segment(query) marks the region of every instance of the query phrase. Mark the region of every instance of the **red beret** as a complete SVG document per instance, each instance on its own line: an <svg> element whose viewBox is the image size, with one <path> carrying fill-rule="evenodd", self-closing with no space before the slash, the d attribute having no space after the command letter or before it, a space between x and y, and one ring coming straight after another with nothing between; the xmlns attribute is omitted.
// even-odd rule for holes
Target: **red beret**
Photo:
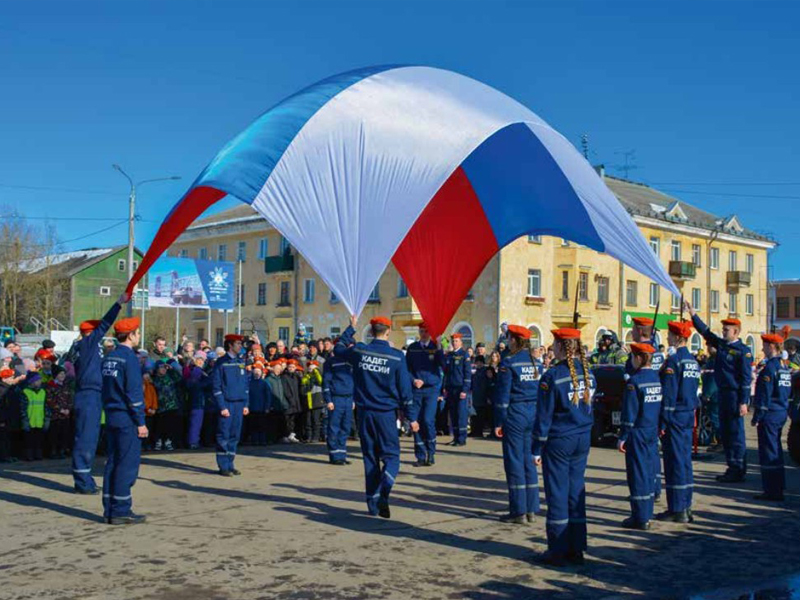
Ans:
<svg viewBox="0 0 800 600"><path fill-rule="evenodd" d="M632 320L635 325L642 326L654 326L654 319L646 317L634 317Z"/></svg>
<svg viewBox="0 0 800 600"><path fill-rule="evenodd" d="M14 369L5 368L1 370L0 371L0 379L5 379L9 378L14 377L15 373Z"/></svg>
<svg viewBox="0 0 800 600"><path fill-rule="evenodd" d="M311 360L307 362L308 366L315 366L319 367L319 362L315 360Z"/></svg>
<svg viewBox="0 0 800 600"><path fill-rule="evenodd" d="M115 323L114 328L116 334L122 334L134 332L136 330L140 327L140 318L136 317L131 317L122 319Z"/></svg>
<svg viewBox="0 0 800 600"><path fill-rule="evenodd" d="M724 319L720 322L724 325L733 326L740 328L741 328L741 322L739 319L735 318L726 318L728 319Z"/></svg>
<svg viewBox="0 0 800 600"><path fill-rule="evenodd" d="M378 316L370 320L370 325L383 325L387 327L391 327L392 323L390 319L382 316Z"/></svg>
<svg viewBox="0 0 800 600"><path fill-rule="evenodd" d="M784 342L784 338L778 334L770 333L772 334L762 334L761 339L765 342L775 344L781 344Z"/></svg>
<svg viewBox="0 0 800 600"><path fill-rule="evenodd" d="M560 328L551 331L555 339L563 340L574 339L580 339L581 333L579 329L571 328Z"/></svg>
<svg viewBox="0 0 800 600"><path fill-rule="evenodd" d="M669 331L683 338L690 338L692 331L692 326L690 322L685 320L683 321L668 321L668 327Z"/></svg>
<svg viewBox="0 0 800 600"><path fill-rule="evenodd" d="M645 343L631 343L630 346L632 351L637 353L650 354L655 354L655 349L652 345Z"/></svg>
<svg viewBox="0 0 800 600"><path fill-rule="evenodd" d="M420 323L419 322L418 327L420 329L426 329L427 331L428 327L427 325L424 321Z"/></svg>
<svg viewBox="0 0 800 600"><path fill-rule="evenodd" d="M227 342L243 341L244 340L244 336L237 334L228 334L224 336L224 341Z"/></svg>
<svg viewBox="0 0 800 600"><path fill-rule="evenodd" d="M507 326L507 331L511 334L515 336L520 337L523 339L530 339L531 333L528 328L523 326L511 324Z"/></svg>
<svg viewBox="0 0 800 600"><path fill-rule="evenodd" d="M282 364L282 362L279 358L279 360L274 360L269 362L269 366L272 367L278 366L278 365Z"/></svg>
<svg viewBox="0 0 800 600"><path fill-rule="evenodd" d="M52 350L44 348L40 348L35 354L35 358L42 360L54 360L56 357Z"/></svg>
<svg viewBox="0 0 800 600"><path fill-rule="evenodd" d="M464 336L460 333L455 333L451 335L452 339L462 339L463 337Z"/></svg>
<svg viewBox="0 0 800 600"><path fill-rule="evenodd" d="M100 320L85 320L79 325L79 329L81 333L90 333L100 325Z"/></svg>

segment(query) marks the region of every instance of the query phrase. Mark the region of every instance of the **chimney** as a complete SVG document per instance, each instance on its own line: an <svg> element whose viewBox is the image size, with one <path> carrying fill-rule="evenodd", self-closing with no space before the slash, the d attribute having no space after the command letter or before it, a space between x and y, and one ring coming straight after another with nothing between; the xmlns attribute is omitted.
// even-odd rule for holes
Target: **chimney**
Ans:
<svg viewBox="0 0 800 600"><path fill-rule="evenodd" d="M605 178L605 168L604 164L598 164L600 165L595 165L594 168L597 173L601 178Z"/></svg>

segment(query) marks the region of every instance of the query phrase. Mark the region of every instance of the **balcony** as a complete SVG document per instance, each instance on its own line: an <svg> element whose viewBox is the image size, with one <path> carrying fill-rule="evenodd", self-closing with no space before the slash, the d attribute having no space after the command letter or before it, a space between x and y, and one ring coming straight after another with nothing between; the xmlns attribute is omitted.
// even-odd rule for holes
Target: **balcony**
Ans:
<svg viewBox="0 0 800 600"><path fill-rule="evenodd" d="M294 271L294 256L291 254L284 254L282 255L266 257L265 260L265 273L268 274L289 271Z"/></svg>
<svg viewBox="0 0 800 600"><path fill-rule="evenodd" d="M746 271L727 271L726 278L727 287L732 288L749 287L751 282L751 274Z"/></svg>
<svg viewBox="0 0 800 600"><path fill-rule="evenodd" d="M693 262L685 261L671 261L669 263L669 274L674 280L683 281L694 279L696 276L696 266Z"/></svg>

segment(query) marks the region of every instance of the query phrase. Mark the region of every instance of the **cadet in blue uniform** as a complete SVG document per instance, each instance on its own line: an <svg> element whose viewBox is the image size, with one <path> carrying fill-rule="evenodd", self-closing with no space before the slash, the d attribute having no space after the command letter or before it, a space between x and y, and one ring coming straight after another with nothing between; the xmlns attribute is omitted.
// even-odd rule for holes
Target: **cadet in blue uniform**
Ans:
<svg viewBox="0 0 800 600"><path fill-rule="evenodd" d="M357 318L351 316L351 321L334 350L334 355L342 358L352 365L353 369L355 403L357 407L358 428L365 469L366 498L369 514L390 519L389 496L399 470L399 439L396 423L396 412L399 408L404 410L414 432L419 430L417 410L413 401L410 378L402 352L390 346L388 340L392 322L386 317L376 317L370 321L373 340L370 344L355 343L354 337Z"/></svg>
<svg viewBox="0 0 800 600"><path fill-rule="evenodd" d="M412 380L412 393L419 417L420 429L414 435L416 461L413 466L431 466L435 464L436 441L436 420L437 404L441 394L442 382L442 371L445 365L443 352L431 338L425 323L421 323L418 328L420 340L409 345L406 355L407 366Z"/></svg>
<svg viewBox="0 0 800 600"><path fill-rule="evenodd" d="M326 360L323 366L323 393L328 411L327 430L326 437L330 463L337 466L351 464L347 459L347 439L352 426L353 408L353 395L354 387L352 366L340 356L331 355Z"/></svg>
<svg viewBox="0 0 800 600"><path fill-rule="evenodd" d="M75 368L76 390L74 400L75 430L72 458L72 468L75 492L81 494L95 494L99 491L91 473L100 433L102 404L101 392L102 388L101 362L103 355L101 344L103 338L120 312L121 306L130 300L130 296L124 293L105 315L101 321L93 320L84 321L80 325L81 338L74 343L68 355Z"/></svg>
<svg viewBox="0 0 800 600"><path fill-rule="evenodd" d="M757 378L752 424L757 427L759 459L761 470L763 493L754 497L759 500L780 501L784 500L785 477L783 451L781 441L782 429L786 422L790 396L792 389L792 371L788 364L781 359L784 338L776 334L762 334L763 349L767 362Z"/></svg>
<svg viewBox="0 0 800 600"><path fill-rule="evenodd" d="M655 476L655 462L654 457L658 452L658 436L663 394L659 373L651 368L652 355L656 352L652 345L640 343L631 343L634 372L627 381L623 399L621 430L618 443L618 449L625 454L627 478L632 515L623 521L622 526L628 528L646 530L650 528L650 521L653 515Z"/></svg>
<svg viewBox="0 0 800 600"><path fill-rule="evenodd" d="M728 467L725 474L716 478L723 483L733 483L743 481L746 474L746 447L743 418L747 415L752 377L752 354L749 348L739 340L741 325L739 319L722 319L723 333L722 337L715 335L701 319L689 303L685 301L685 307L692 316L694 326L705 339L709 345L716 348L717 352L714 365L714 376L718 389L720 430Z"/></svg>
<svg viewBox="0 0 800 600"><path fill-rule="evenodd" d="M529 348L530 329L517 325L508 325L509 353L500 363L493 396L495 435L502 439L503 459L509 497L509 513L499 519L504 522L521 524L534 521L535 514L539 511L539 492L536 466L531 459L533 444L532 436L540 376Z"/></svg>
<svg viewBox="0 0 800 600"><path fill-rule="evenodd" d="M561 566L568 562L575 564L583 564L583 553L587 546L587 534L585 496L585 473L590 447L591 428L593 424L592 397L595 385L589 369L588 361L582 346L578 329L563 328L551 331L554 337L553 350L556 362L545 372L539 384L538 400L533 430L533 442L532 451L535 464L542 466L547 504L546 530L548 550L538 557L537 561L554 566Z"/></svg>
<svg viewBox="0 0 800 600"><path fill-rule="evenodd" d="M243 336L229 333L224 339L224 347L226 354L217 360L212 371L212 389L219 416L217 423L216 442L216 458L220 475L228 477L241 474L234 466L237 448L241 433L243 417L248 415L249 385L245 362L241 355Z"/></svg>
<svg viewBox="0 0 800 600"><path fill-rule="evenodd" d="M450 425L453 431L453 440L447 445L458 446L466 446L468 417L467 396L471 386L471 366L469 357L463 348L462 335L457 333L452 335L453 349L445 358L445 379L444 386L446 394L446 401L450 417Z"/></svg>
<svg viewBox="0 0 800 600"><path fill-rule="evenodd" d="M143 522L146 517L132 513L132 488L138 476L141 454L142 439L148 438L148 431L145 425L144 390L139 359L133 348L140 343L139 318L127 318L117 322L114 327L114 333L119 345L102 360L102 396L105 415L105 434L107 446L107 454L103 484L103 496L104 516L109 524L133 524Z"/></svg>
<svg viewBox="0 0 800 600"><path fill-rule="evenodd" d="M667 510L656 516L658 520L686 523L693 520L691 512L693 486L692 445L695 414L699 404L697 395L700 376L700 366L687 347L687 341L692 333L691 323L685 321L670 321L668 325L668 342L675 352L668 357L661 371L661 378L663 395L662 410L662 419L665 485L667 498Z"/></svg>

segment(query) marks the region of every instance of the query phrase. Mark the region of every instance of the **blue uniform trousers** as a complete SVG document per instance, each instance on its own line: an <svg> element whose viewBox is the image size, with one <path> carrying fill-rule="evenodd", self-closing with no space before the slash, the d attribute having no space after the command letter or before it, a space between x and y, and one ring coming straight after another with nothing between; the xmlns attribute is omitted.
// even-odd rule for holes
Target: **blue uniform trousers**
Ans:
<svg viewBox="0 0 800 600"><path fill-rule="evenodd" d="M81 490L95 490L97 486L92 476L92 467L98 444L100 434L102 405L101 392L97 390L82 390L77 392L74 399L75 421L75 433L72 458L72 468L75 488Z"/></svg>
<svg viewBox="0 0 800 600"><path fill-rule="evenodd" d="M219 415L217 423L216 440L216 457L218 468L223 471L231 471L234 467L234 462L242 428L244 401L231 401L226 403L230 414L229 418Z"/></svg>
<svg viewBox="0 0 800 600"><path fill-rule="evenodd" d="M785 476L783 450L781 441L782 429L787 419L787 413L784 409L768 412L757 428L758 438L758 448L763 490L766 495L777 497L782 496L785 488Z"/></svg>
<svg viewBox="0 0 800 600"><path fill-rule="evenodd" d="M450 425L453 435L453 441L460 444L465 444L467 439L468 410L467 399L460 399L461 389L448 389L447 402L450 418Z"/></svg>
<svg viewBox="0 0 800 600"><path fill-rule="evenodd" d="M590 447L590 431L568 436L549 439L543 448L542 459L543 475L547 505L546 530L549 550L556 555L563 556L569 553L581 552L587 548L587 535L585 493L585 473Z"/></svg>
<svg viewBox="0 0 800 600"><path fill-rule="evenodd" d="M664 459L664 472L668 511L673 512L680 512L691 508L692 504L693 481L692 448L694 420L694 411L677 411L670 422L666 427L662 443Z"/></svg>
<svg viewBox="0 0 800 600"><path fill-rule="evenodd" d="M747 471L746 456L746 447L743 417L739 416L739 398L737 390L725 389L719 389L719 409L720 431L729 471L743 476Z"/></svg>
<svg viewBox="0 0 800 600"><path fill-rule="evenodd" d="M658 440L656 443L653 468L654 472L654 481L653 486L654 498L656 501L660 499L662 487L661 482L662 473L661 456L659 450Z"/></svg>
<svg viewBox="0 0 800 600"><path fill-rule="evenodd" d="M658 452L658 433L656 429L641 429L633 428L630 432L626 444L626 467L627 481L630 493L630 500L632 515L637 524L649 521L653 517L654 495L654 483L655 479L654 468L655 461L654 457Z"/></svg>
<svg viewBox="0 0 800 600"><path fill-rule="evenodd" d="M142 443L138 436L137 426L127 411L111 411L106 413L106 440L107 450L103 484L103 499L104 514L105 518L127 516L131 513L132 501L132 488L138 476Z"/></svg>
<svg viewBox="0 0 800 600"><path fill-rule="evenodd" d="M418 461L434 460L436 449L436 414L439 394L437 389L433 387L422 388L413 390L413 399L419 408L418 413L419 432L414 433L415 456Z"/></svg>
<svg viewBox="0 0 800 600"><path fill-rule="evenodd" d="M540 509L537 470L533 462L532 449L532 433L536 406L535 402L510 403L503 431L502 445L504 466L509 495L509 514L516 516L531 513L537 513Z"/></svg>
<svg viewBox="0 0 800 600"><path fill-rule="evenodd" d="M400 445L396 422L395 411L380 411L366 410L359 406L358 415L358 425L365 472L365 483L367 507L370 514L375 515L379 512L377 506L379 500L388 500L393 485L399 470Z"/></svg>
<svg viewBox="0 0 800 600"><path fill-rule="evenodd" d="M345 461L347 457L346 443L350 432L353 414L353 400L352 396L332 396L331 400L334 406L333 411L327 411L327 418L326 439L329 455L330 462Z"/></svg>

